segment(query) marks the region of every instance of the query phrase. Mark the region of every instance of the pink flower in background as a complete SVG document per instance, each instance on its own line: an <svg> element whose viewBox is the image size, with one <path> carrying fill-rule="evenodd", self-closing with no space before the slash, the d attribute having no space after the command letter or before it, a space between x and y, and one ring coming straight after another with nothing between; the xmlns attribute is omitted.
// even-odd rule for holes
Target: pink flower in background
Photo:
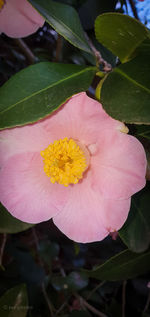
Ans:
<svg viewBox="0 0 150 317"><path fill-rule="evenodd" d="M52 115L34 124L0 131L1 149L1 180L0 197L2 203L14 217L29 223L38 223L52 218L57 227L71 239L80 242L90 242L102 240L111 232L117 231L125 223L130 207L131 196L145 186L146 158L143 147L139 141L134 137L125 133L127 129L124 124L111 118L103 109L100 103L90 98L84 92L74 96Z"/></svg>
<svg viewBox="0 0 150 317"><path fill-rule="evenodd" d="M37 31L39 27L42 27L44 23L44 19L43 18L31 5L27 0L0 0L0 33L2 32L6 34L7 36L15 38L25 37Z"/></svg>

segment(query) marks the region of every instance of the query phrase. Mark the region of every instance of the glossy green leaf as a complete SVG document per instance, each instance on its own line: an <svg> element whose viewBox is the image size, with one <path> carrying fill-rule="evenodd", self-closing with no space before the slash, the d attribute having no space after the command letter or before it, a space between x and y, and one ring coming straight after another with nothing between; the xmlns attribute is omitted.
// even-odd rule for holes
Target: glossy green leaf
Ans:
<svg viewBox="0 0 150 317"><path fill-rule="evenodd" d="M150 58L149 54L144 54L139 55L132 60L126 63L121 65L113 70L105 79L101 88L101 97L100 99L105 109L108 114L116 119L129 123L144 124L150 124L150 105L149 107L150 99L150 74L149 70L150 66Z"/></svg>
<svg viewBox="0 0 150 317"><path fill-rule="evenodd" d="M12 127L18 125L22 125L36 121L46 116L55 110L74 94L88 89L91 82L96 71L96 67L88 67L73 65L44 62L33 65L21 71L8 80L0 89L0 128Z"/></svg>
<svg viewBox="0 0 150 317"><path fill-rule="evenodd" d="M50 0L49 1L45 0L29 0L30 2L39 12L52 27L67 40L72 44L77 47L83 50L92 54L93 54L85 37L84 32L81 25L79 17L75 9L72 7L68 5L62 3L58 3Z"/></svg>
<svg viewBox="0 0 150 317"><path fill-rule="evenodd" d="M29 306L28 305L28 301L26 287L24 284L20 284L22 285L18 285L15 287L10 289L6 292L4 294L0 299L0 316L3 317L26 317Z"/></svg>
<svg viewBox="0 0 150 317"><path fill-rule="evenodd" d="M131 208L128 218L124 225L119 232L119 234L124 243L126 244L128 248L134 252L141 252L145 251L148 247L150 243L150 219L149 215L150 197L150 188L149 183L143 190L132 197L132 201Z"/></svg>
<svg viewBox="0 0 150 317"><path fill-rule="evenodd" d="M129 60L135 50L146 37L148 37L148 32L145 26L137 20L125 15L118 13L107 13L100 15L96 18L95 23L95 32L97 40L105 46L115 54L123 63Z"/></svg>
<svg viewBox="0 0 150 317"><path fill-rule="evenodd" d="M16 233L21 232L28 229L29 228L30 228L34 225L27 223L23 222L17 219L12 216L11 215L5 208L1 203L0 206L0 233Z"/></svg>
<svg viewBox="0 0 150 317"><path fill-rule="evenodd" d="M150 252L144 253L145 254L140 254L134 253L128 250L126 250L114 256L107 261L106 262L95 269L90 271L86 270L85 273L86 271L87 276L95 278L99 280L103 280L114 281L128 279L133 278L137 276L145 273L149 271L150 269Z"/></svg>

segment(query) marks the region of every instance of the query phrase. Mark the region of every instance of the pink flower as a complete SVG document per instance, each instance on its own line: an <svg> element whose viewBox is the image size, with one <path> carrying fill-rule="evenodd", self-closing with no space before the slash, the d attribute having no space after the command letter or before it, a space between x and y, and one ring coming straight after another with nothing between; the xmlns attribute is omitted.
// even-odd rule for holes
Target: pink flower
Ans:
<svg viewBox="0 0 150 317"><path fill-rule="evenodd" d="M25 37L37 31L38 28L43 26L44 22L44 20L42 16L35 10L27 0L1 0L0 3L0 33L2 32L9 36L14 38Z"/></svg>
<svg viewBox="0 0 150 317"><path fill-rule="evenodd" d="M127 127L122 123L111 118L103 109L100 103L90 98L84 92L74 96L52 115L34 124L1 131L1 182L0 195L2 204L6 207L13 216L23 221L31 223L38 223L52 218L57 227L71 239L80 242L91 242L104 239L109 233L119 230L127 218L130 207L131 196L145 186L146 159L143 147L136 138L123 132L127 132Z"/></svg>

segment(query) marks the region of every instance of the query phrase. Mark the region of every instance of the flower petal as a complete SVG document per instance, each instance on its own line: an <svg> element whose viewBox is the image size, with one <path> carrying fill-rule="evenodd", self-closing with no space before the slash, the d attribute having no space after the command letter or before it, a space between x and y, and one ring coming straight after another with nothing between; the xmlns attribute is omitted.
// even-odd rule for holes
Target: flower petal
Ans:
<svg viewBox="0 0 150 317"><path fill-rule="evenodd" d="M44 129L40 122L38 122L38 123L10 129L8 129L0 131L0 165L4 164L8 158L12 156L20 153L31 152L39 152L48 146L49 144L52 140L52 133L48 134Z"/></svg>
<svg viewBox="0 0 150 317"><path fill-rule="evenodd" d="M79 183L72 187L69 198L65 206L60 213L54 216L53 220L56 226L66 235L71 239L75 241L85 243L90 242L99 241L105 238L111 231L115 231L119 229L123 224L127 218L130 206L130 199L126 200L119 201L111 200L104 199L93 190L90 186L89 179L89 175Z"/></svg>
<svg viewBox="0 0 150 317"><path fill-rule="evenodd" d="M89 145L97 142L98 137L100 139L102 134L102 141L105 136L105 128L110 133L123 125L122 123L113 119L106 114L102 107L100 103L90 98L84 93L79 93L73 97L53 114L40 121L33 124L6 130L0 131L1 154L0 155L1 164L7 160L11 156L20 153L28 151L32 152L36 151L40 151L46 148L49 144L55 140L62 139L66 137L71 138L78 140L85 145Z"/></svg>
<svg viewBox="0 0 150 317"><path fill-rule="evenodd" d="M0 32L3 32L10 37L18 38L19 37L24 37L29 35L37 31L38 28L43 26L44 22L44 20L42 16L35 10L27 0L6 0L6 3L2 9L0 13Z"/></svg>
<svg viewBox="0 0 150 317"><path fill-rule="evenodd" d="M43 165L42 158L39 153L24 153L26 154L21 154L11 157L6 163L2 169L0 174L1 178L0 196L2 204L6 207L13 216L23 221L30 223L37 223L48 220L53 216L57 214L64 205L66 201L68 193L68 189L60 185L51 183L49 178L45 174L43 169Z"/></svg>
<svg viewBox="0 0 150 317"><path fill-rule="evenodd" d="M113 133L109 135L109 131L105 131L105 134L103 138L99 138L99 150L97 155L93 156L92 159L91 167L93 174L92 180L94 189L99 191L104 198L115 199L123 199L128 198L132 195L140 190L144 187L146 182L145 178L147 161L144 149L142 145L135 137L119 132Z"/></svg>
<svg viewBox="0 0 150 317"><path fill-rule="evenodd" d="M42 122L44 127L49 134L52 132L56 139L62 138L66 137L71 138L78 140L85 145L88 145L97 141L98 137L100 137L104 130L104 129L113 130L121 129L124 125L124 124L110 117L104 110L99 102L88 97L86 93L82 92L73 96L61 107L51 116L48 117Z"/></svg>

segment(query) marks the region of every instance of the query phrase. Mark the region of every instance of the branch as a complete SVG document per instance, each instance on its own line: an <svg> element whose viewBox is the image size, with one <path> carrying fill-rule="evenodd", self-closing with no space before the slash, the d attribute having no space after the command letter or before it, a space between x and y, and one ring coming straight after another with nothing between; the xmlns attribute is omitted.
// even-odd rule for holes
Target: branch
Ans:
<svg viewBox="0 0 150 317"><path fill-rule="evenodd" d="M15 41L17 45L21 50L23 52L27 59L30 64L34 64L37 60L37 59L30 49L24 41L25 40L20 39L16 39L13 41Z"/></svg>
<svg viewBox="0 0 150 317"><path fill-rule="evenodd" d="M135 18L140 21L139 16L138 16L136 8L134 3L133 0L129 0L130 5Z"/></svg>
<svg viewBox="0 0 150 317"><path fill-rule="evenodd" d="M125 317L125 309L126 297L125 299L126 287L127 282L126 279L123 283L122 292L122 317Z"/></svg>
<svg viewBox="0 0 150 317"><path fill-rule="evenodd" d="M4 251L7 239L7 234L5 233L4 232L2 242L0 250L0 265L2 269L3 267L2 263L3 259Z"/></svg>
<svg viewBox="0 0 150 317"><path fill-rule="evenodd" d="M46 291L44 283L42 283L42 289L43 295L44 297L50 312L50 316L53 317L54 317L52 306Z"/></svg>
<svg viewBox="0 0 150 317"><path fill-rule="evenodd" d="M89 44L90 47L95 56L96 60L96 66L99 67L100 63L103 67L103 71L106 72L110 72L112 70L112 66L106 61L102 58L101 53L97 50L88 36L86 32L85 35Z"/></svg>
<svg viewBox="0 0 150 317"><path fill-rule="evenodd" d="M85 307L96 315L100 317L107 317L106 315L98 310L87 302L87 301L77 294L75 295L80 301L81 307L85 308L83 307Z"/></svg>
<svg viewBox="0 0 150 317"><path fill-rule="evenodd" d="M38 252L39 248L39 243L38 238L35 227L34 227L30 230L32 230L33 238L34 238L34 242L36 247L36 251L39 262L39 264L42 266L40 267L44 267L44 264L41 259ZM49 309L50 315L52 317L54 317L52 306L52 305L47 294L46 289L44 283L42 283L41 286L42 292L45 300Z"/></svg>
<svg viewBox="0 0 150 317"><path fill-rule="evenodd" d="M62 48L62 38L60 34L58 34L58 36L56 46L56 50L55 57L53 61L55 62L59 62L60 61L60 57Z"/></svg>

